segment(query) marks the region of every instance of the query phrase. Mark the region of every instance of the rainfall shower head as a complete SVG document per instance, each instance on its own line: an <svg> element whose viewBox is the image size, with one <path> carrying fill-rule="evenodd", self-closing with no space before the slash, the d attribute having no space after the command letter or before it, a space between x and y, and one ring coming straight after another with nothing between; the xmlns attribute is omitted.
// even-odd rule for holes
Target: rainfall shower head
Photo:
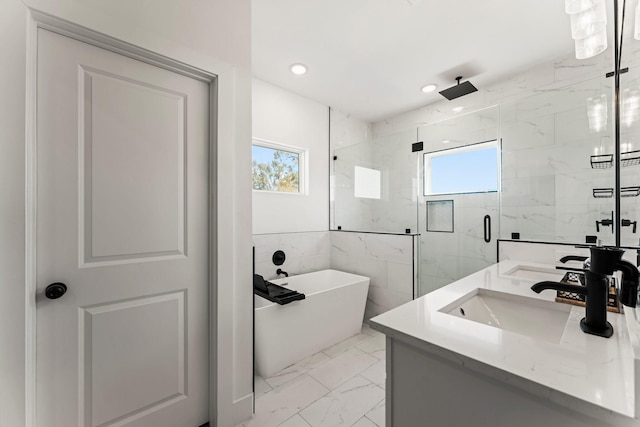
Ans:
<svg viewBox="0 0 640 427"><path fill-rule="evenodd" d="M451 87L441 91L439 93L443 96L449 100L452 100L470 93L477 91L477 89L471 82L467 81L460 83L462 76L458 76L460 77L456 77L457 85Z"/></svg>

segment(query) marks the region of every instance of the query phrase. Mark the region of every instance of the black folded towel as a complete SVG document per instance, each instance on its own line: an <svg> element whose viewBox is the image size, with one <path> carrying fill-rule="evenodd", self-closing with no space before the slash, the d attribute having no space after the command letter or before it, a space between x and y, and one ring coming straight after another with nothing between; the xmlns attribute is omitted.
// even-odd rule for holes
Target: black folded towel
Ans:
<svg viewBox="0 0 640 427"><path fill-rule="evenodd" d="M275 302L281 305L287 304L293 301L305 299L305 295L294 290L289 289L264 280L262 276L254 274L254 293L273 302Z"/></svg>

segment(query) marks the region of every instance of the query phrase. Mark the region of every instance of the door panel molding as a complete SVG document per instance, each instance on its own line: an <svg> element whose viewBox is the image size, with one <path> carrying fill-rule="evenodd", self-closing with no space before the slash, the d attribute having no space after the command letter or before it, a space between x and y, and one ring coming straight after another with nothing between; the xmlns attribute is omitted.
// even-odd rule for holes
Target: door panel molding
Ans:
<svg viewBox="0 0 640 427"><path fill-rule="evenodd" d="M173 91L163 87L143 82L112 72L82 65L79 69L78 118L79 128L79 222L79 267L87 267L184 258L186 245L186 155L187 127L186 94ZM127 123L128 130L138 125L130 122L109 99L116 96L124 106L133 97L138 104L144 102L144 110L165 115L168 119L154 125L153 135L140 133L138 138L130 139L123 135L113 135L121 123ZM163 189L162 194L149 192L149 188L137 186L143 177L139 172L151 156L155 157L153 170L145 169L144 179L152 172L154 179ZM107 183L114 179L128 182L126 194L114 194L105 190ZM109 141L93 137L111 128ZM103 154L117 148L120 155L103 158ZM132 209L125 214L115 206L132 205ZM118 164L118 174L114 177L110 169ZM140 211L139 218L131 218L130 213ZM167 176L176 178L176 182L167 182ZM133 220L133 227L126 224ZM159 227L164 233L156 233Z"/></svg>
<svg viewBox="0 0 640 427"><path fill-rule="evenodd" d="M25 178L25 366L25 427L36 427L36 301L42 297L37 294L37 198L38 194L37 183L37 139L37 76L38 30L43 29L152 65L202 81L209 85L209 177L210 194L208 220L209 226L209 288L210 292L209 307L210 328L209 337L211 356L209 361L210 379L210 397L209 412L212 425L216 425L218 415L218 362L222 346L218 346L218 307L217 268L218 246L216 242L218 220L216 195L218 186L216 177L217 159L218 113L219 109L218 96L221 76L92 30L88 28L28 7L27 35L26 96ZM181 399L181 392L158 401L157 406L166 406L176 399ZM235 83L233 77L224 77L223 87L231 91ZM144 412L153 411L153 408L144 408L131 415L133 419ZM225 99L225 109L231 105L230 101ZM105 263L120 262L119 260L109 260ZM231 344L231 337L223 340ZM229 126L221 126L228 132Z"/></svg>
<svg viewBox="0 0 640 427"><path fill-rule="evenodd" d="M80 419L84 419L86 425L111 425L115 423L125 424L168 406L186 398L188 393L187 372L186 289L182 291L98 304L79 308L79 372L81 388L79 407ZM118 336L110 335L109 344L119 348L118 357L136 358L142 372L122 372L115 378L103 378L100 371L117 372L117 365L109 370L108 364L118 364L114 361L109 347L102 348L100 339L93 340L94 336L109 330L119 330ZM145 362L144 354L157 358L159 353L166 353L161 369L165 373L172 371L173 375L163 383L159 383L160 378L154 374L159 367L157 363L151 368ZM120 391L116 396L108 396L92 398L103 382L108 382L111 388L118 386ZM172 322L167 322L161 311L173 311ZM151 387L139 380L142 378L155 379ZM151 399L141 401L140 397L150 395ZM93 365L99 366L101 370L95 370ZM114 414L113 405L118 412ZM174 350L167 353L167 349Z"/></svg>

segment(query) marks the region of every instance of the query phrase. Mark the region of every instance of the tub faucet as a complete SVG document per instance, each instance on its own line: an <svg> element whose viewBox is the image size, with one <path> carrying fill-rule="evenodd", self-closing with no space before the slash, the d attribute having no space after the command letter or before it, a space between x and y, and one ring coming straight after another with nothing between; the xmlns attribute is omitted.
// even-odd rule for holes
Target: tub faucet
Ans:
<svg viewBox="0 0 640 427"><path fill-rule="evenodd" d="M277 275L281 275L281 274L285 276L285 277L289 277L289 274L285 271L284 271L280 268L278 268L276 272Z"/></svg>
<svg viewBox="0 0 640 427"><path fill-rule="evenodd" d="M622 272L621 301L624 305L635 307L637 300L637 294L639 275L637 267L621 258L624 251L618 248L604 247L591 247L591 262L589 270L585 270L585 286L557 282L545 281L534 284L531 288L536 294L546 289L552 289L577 293L585 296L586 302L586 311L585 318L581 319L580 326L583 332L608 338L613 335L613 326L606 320L608 291L609 285L608 277L618 270Z"/></svg>

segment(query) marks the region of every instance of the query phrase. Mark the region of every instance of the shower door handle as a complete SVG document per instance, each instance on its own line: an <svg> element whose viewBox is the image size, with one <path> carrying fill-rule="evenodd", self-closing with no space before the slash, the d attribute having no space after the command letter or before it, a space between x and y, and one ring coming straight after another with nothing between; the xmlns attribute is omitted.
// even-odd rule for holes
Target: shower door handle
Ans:
<svg viewBox="0 0 640 427"><path fill-rule="evenodd" d="M489 215L485 215L484 220L484 241L488 244L491 240L491 218Z"/></svg>

